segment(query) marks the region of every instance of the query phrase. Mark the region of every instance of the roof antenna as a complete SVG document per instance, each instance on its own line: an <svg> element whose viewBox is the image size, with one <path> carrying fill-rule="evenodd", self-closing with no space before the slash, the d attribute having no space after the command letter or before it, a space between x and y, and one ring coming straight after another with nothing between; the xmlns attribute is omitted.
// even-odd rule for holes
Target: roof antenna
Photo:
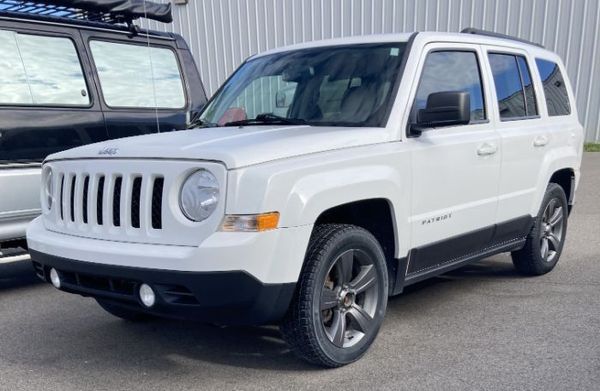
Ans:
<svg viewBox="0 0 600 391"><path fill-rule="evenodd" d="M150 38L147 30L146 33L148 53L150 64L150 68L152 80L152 86L155 116L157 133L160 133L160 123L158 115L158 109L155 80L153 64L152 57L152 53L150 43ZM147 20L146 0L143 1L144 18ZM137 26L136 29L137 31Z"/></svg>

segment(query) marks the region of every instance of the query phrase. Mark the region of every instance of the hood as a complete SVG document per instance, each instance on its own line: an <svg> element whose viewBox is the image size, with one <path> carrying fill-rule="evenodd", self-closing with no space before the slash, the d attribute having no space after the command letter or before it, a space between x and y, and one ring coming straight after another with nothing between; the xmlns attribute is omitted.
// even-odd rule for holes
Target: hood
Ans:
<svg viewBox="0 0 600 391"><path fill-rule="evenodd" d="M389 141L389 134L385 128L314 127L305 125L287 126L257 126L204 128L124 138L87 145L51 155L46 160L90 158L153 158L209 160L223 162L229 170L280 159L333 150L385 142Z"/></svg>

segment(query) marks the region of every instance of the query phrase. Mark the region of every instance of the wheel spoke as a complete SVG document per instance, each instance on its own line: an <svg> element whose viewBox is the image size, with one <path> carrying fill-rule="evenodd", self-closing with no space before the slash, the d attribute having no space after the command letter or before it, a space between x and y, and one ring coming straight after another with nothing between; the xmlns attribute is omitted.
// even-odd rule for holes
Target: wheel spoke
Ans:
<svg viewBox="0 0 600 391"><path fill-rule="evenodd" d="M336 264L338 269L340 281L338 281L338 284L341 284L350 282L352 278L352 272L354 260L354 250L350 250L341 255Z"/></svg>
<svg viewBox="0 0 600 391"><path fill-rule="evenodd" d="M544 237L541 242L541 253L542 259L546 259L548 255L549 246L548 245L548 239L545 237Z"/></svg>
<svg viewBox="0 0 600 391"><path fill-rule="evenodd" d="M563 218L562 207L557 207L552 215L549 219L548 223L553 227L558 223L562 221Z"/></svg>
<svg viewBox="0 0 600 391"><path fill-rule="evenodd" d="M554 251L558 251L560 242L560 240L554 233L550 233L550 234L548 237L548 239L553 248Z"/></svg>
<svg viewBox="0 0 600 391"><path fill-rule="evenodd" d="M545 215L546 221L547 223L550 218L550 217L553 213L555 208L556 200L554 197L553 199L551 199L546 209Z"/></svg>
<svg viewBox="0 0 600 391"><path fill-rule="evenodd" d="M335 307L338 303L338 296L336 292L334 290L326 288L323 288L322 295L321 293L321 298L320 309L322 310L326 310Z"/></svg>
<svg viewBox="0 0 600 391"><path fill-rule="evenodd" d="M331 326L328 333L331 341L336 345L342 348L344 343L345 338L346 326L346 318L345 314L340 311L335 311Z"/></svg>
<svg viewBox="0 0 600 391"><path fill-rule="evenodd" d="M374 285L375 285L377 276L374 265L362 266L360 273L349 283L350 288L354 289L357 294L361 293Z"/></svg>
<svg viewBox="0 0 600 391"><path fill-rule="evenodd" d="M352 325L356 326L356 330L366 333L368 332L371 326L373 319L363 308L356 304L353 304L352 308L348 312L349 317L353 320Z"/></svg>

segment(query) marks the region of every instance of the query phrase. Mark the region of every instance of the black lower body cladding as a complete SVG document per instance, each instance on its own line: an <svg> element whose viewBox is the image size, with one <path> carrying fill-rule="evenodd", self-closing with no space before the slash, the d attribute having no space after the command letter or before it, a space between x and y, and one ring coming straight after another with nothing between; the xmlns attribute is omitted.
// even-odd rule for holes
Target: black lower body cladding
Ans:
<svg viewBox="0 0 600 391"><path fill-rule="evenodd" d="M29 250L37 276L49 283L49 270L55 267L61 278L61 290L89 297L99 298L106 302L129 309L143 311L154 316L170 318L230 324L256 325L277 323L286 312L294 292L296 283L264 284L252 276L242 271L210 272L192 272L148 269L108 265L69 259ZM138 296L138 287L143 283L150 285L156 293L156 304L150 308L145 308L141 303Z"/></svg>

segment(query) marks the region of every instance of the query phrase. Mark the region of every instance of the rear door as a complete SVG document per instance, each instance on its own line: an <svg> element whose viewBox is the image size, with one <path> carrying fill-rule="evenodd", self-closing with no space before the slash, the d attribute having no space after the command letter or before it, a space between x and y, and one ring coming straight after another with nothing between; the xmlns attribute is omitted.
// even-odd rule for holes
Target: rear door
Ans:
<svg viewBox="0 0 600 391"><path fill-rule="evenodd" d="M434 128L424 131L421 136L407 139L412 151L412 208L411 225L413 241L407 279L458 260L489 245L493 237L498 197L498 184L500 169L500 152L499 137L491 122L487 103L490 99L488 79L482 61L482 52L479 45L436 43L427 45L421 59L421 72L413 101L412 111L413 123L419 109L425 108L427 98L431 93L447 91L465 91L470 94L471 120L467 125Z"/></svg>
<svg viewBox="0 0 600 391"><path fill-rule="evenodd" d="M194 110L193 94L205 94L201 88L196 91L190 91L185 75L185 68L177 49L175 40L167 37L153 37L139 36L131 37L125 34L82 31L82 35L87 47L89 57L95 69L100 90L102 108L104 112L109 138L117 138L136 135L185 129L189 121L190 111Z"/></svg>
<svg viewBox="0 0 600 391"><path fill-rule="evenodd" d="M85 57L80 55L83 44L77 30L66 27L52 27L2 20L0 24L0 187L2 194L0 198L0 224L3 228L0 236L24 235L23 222L36 216L39 212L39 165L47 155L70 148L107 139L106 129L93 81L89 76L90 68ZM12 232L11 227L15 227L22 232Z"/></svg>
<svg viewBox="0 0 600 391"><path fill-rule="evenodd" d="M498 218L498 222L509 222L517 230L525 231L530 220L530 214L534 203L544 157L552 143L551 134L551 125L540 117L539 89L534 88L533 78L534 61L524 51L499 47L486 47L486 56L490 66L493 79L494 98L491 105L498 118L497 127L501 139L502 149L502 168L500 180Z"/></svg>

